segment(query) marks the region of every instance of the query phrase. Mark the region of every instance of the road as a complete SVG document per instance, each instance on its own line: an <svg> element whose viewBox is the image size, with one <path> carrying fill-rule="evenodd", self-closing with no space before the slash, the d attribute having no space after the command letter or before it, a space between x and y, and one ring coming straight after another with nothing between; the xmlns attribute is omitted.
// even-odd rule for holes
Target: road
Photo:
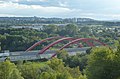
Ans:
<svg viewBox="0 0 120 79"><path fill-rule="evenodd" d="M55 53L56 53L57 50L48 50L43 54L38 55L39 50L38 52L38 50L33 50L35 51L24 52L24 51L10 52L9 51L10 55L9 57L11 61L15 61L24 60L34 60L44 58L49 58ZM85 53L86 50L90 48L91 47L85 47L83 48L67 48L63 50L65 50L70 53L68 54L70 55L75 55L77 53ZM4 61L6 58L7 57L2 57L1 59L0 57L0 61Z"/></svg>

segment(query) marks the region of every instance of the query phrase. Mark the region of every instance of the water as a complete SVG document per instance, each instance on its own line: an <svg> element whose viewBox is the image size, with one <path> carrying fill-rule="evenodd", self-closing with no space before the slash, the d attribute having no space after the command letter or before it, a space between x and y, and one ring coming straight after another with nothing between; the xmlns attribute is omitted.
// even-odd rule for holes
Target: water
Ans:
<svg viewBox="0 0 120 79"><path fill-rule="evenodd" d="M23 28L34 29L39 30L43 28L43 26L41 25L39 26L11 26L11 28Z"/></svg>

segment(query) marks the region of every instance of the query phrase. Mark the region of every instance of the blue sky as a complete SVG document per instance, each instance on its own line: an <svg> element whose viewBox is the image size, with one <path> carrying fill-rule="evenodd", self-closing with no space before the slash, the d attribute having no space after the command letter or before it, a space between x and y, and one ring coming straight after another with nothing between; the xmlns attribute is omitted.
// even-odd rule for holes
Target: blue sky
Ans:
<svg viewBox="0 0 120 79"><path fill-rule="evenodd" d="M0 0L0 16L30 16L47 17L57 17L66 18L79 17L83 18L83 17L87 18L91 18L101 20L120 20L120 0Z"/></svg>

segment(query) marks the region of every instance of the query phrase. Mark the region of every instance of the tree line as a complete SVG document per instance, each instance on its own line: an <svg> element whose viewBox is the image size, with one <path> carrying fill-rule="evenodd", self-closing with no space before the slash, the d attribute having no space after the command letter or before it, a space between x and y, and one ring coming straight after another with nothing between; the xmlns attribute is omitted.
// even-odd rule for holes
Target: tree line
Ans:
<svg viewBox="0 0 120 79"><path fill-rule="evenodd" d="M101 42L105 42L107 43L111 42L111 40L115 41L114 40L117 34L113 33L111 33L107 30L103 30L103 32L98 33L97 31L97 27L91 27L91 28L86 26L84 27L80 27L74 24L69 24L65 26L50 25L44 26L40 29L38 30L26 28L0 28L0 42L1 50L19 51L23 51L27 49L29 47L35 43L41 40L49 37L62 36L70 37L81 38L96 38L100 40ZM39 45L37 48L34 49L40 49L47 45L48 43L49 45L49 42L45 42L47 43L43 43L40 47Z"/></svg>
<svg viewBox="0 0 120 79"><path fill-rule="evenodd" d="M63 50L64 51L58 51L62 53L57 55L58 58L53 58L47 61L42 62L42 61L31 62L29 61L18 61L13 63L8 60L4 61L5 62L0 62L0 79L120 79L120 45L119 47L118 45L117 50L111 49L108 47L98 47L92 48L90 52L85 54L81 53L78 54L73 56L69 56L67 52Z"/></svg>

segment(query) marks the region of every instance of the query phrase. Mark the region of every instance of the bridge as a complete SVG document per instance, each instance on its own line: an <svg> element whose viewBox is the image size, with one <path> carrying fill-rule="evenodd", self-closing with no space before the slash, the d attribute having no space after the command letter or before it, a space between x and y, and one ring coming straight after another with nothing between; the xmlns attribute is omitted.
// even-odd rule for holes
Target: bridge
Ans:
<svg viewBox="0 0 120 79"><path fill-rule="evenodd" d="M50 59L48 58L56 57L58 53L55 51L59 51L64 49L65 50L70 53L69 54L69 55L73 55L77 53L75 52L84 52L88 49L95 46L100 46L100 45L104 46L108 46L104 43L103 43L100 41L96 39L90 38L81 38L65 37L58 36L56 37L52 37L44 39L38 42L37 42L30 47L25 51L9 52L9 57L11 61L26 60L34 60L39 59L46 58ZM48 41L54 41L52 42L41 49L39 50L33 50L34 48L38 46L43 44L44 43ZM61 44L64 45L59 47L55 49L57 50L50 50L51 47L55 47L53 46L60 44L58 43L63 43ZM4 61L6 58L7 57L2 57L1 56L0 61ZM72 45L74 46L71 46Z"/></svg>

